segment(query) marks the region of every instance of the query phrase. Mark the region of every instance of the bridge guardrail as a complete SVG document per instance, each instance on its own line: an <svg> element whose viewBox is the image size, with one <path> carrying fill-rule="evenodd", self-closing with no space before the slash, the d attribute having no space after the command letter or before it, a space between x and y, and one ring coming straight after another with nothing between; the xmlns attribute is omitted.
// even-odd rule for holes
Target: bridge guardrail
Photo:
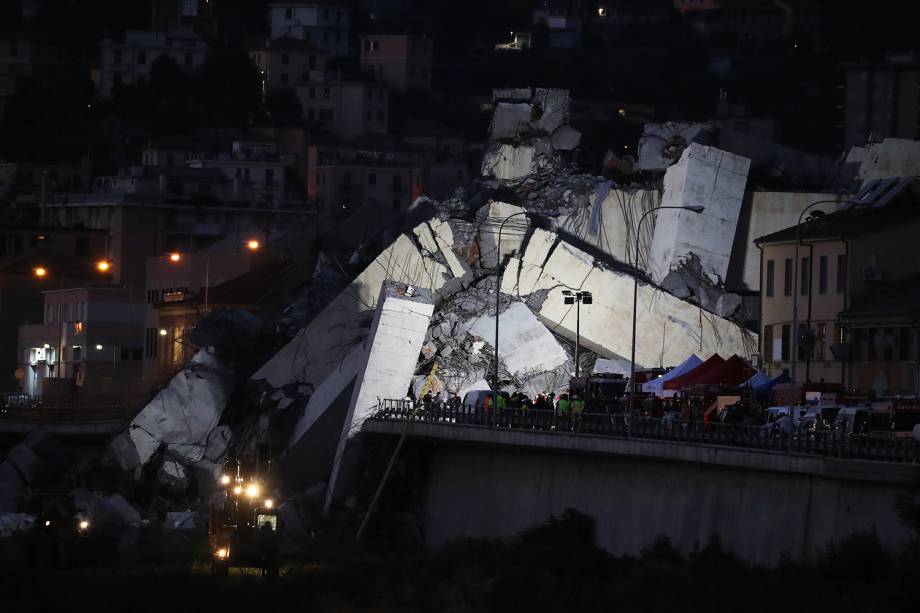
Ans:
<svg viewBox="0 0 920 613"><path fill-rule="evenodd" d="M788 437L771 428L650 418L640 418L630 425L628 416L622 413L589 413L561 415L549 410L534 410L507 409L498 411L447 403L420 404L417 408L410 400L381 400L372 419L376 420L411 419L419 421L507 429L530 430L568 434L575 433L627 438L634 438L735 447L817 456L905 463L920 463L920 442L913 439L846 434L835 431L798 432Z"/></svg>
<svg viewBox="0 0 920 613"><path fill-rule="evenodd" d="M0 409L0 421L35 422L49 423L76 422L130 421L138 409L120 404L119 406L54 407L9 407Z"/></svg>

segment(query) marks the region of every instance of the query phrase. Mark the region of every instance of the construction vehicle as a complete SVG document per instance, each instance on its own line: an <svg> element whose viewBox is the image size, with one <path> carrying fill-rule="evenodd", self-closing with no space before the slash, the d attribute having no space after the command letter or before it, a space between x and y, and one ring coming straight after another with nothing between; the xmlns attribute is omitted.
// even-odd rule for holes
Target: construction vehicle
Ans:
<svg viewBox="0 0 920 613"><path fill-rule="evenodd" d="M619 374L607 373L597 373L587 377L574 377L570 379L569 392L571 396L577 396L583 399L585 403L585 411L592 413L613 413L622 410L619 406L620 399L625 393L629 380Z"/></svg>
<svg viewBox="0 0 920 613"><path fill-rule="evenodd" d="M209 507L208 528L212 572L219 576L226 576L231 567L255 567L260 569L263 575L278 576L280 564L280 528L276 505L268 483L257 476L244 478L241 465L237 460L234 474L226 468L218 478L220 489L211 499Z"/></svg>

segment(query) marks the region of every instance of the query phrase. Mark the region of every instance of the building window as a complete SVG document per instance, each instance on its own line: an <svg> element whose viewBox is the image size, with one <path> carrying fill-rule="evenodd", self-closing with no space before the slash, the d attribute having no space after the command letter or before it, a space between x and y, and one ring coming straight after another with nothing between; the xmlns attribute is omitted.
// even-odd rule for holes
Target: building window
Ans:
<svg viewBox="0 0 920 613"><path fill-rule="evenodd" d="M281 55L281 61L282 65L288 65L289 63L289 56L286 52Z"/></svg>
<svg viewBox="0 0 920 613"><path fill-rule="evenodd" d="M791 326L785 323L782 327L782 334L780 355L781 361L789 361L791 342Z"/></svg>
<svg viewBox="0 0 920 613"><path fill-rule="evenodd" d="M138 64L142 64L140 65L146 64L146 53L143 51L139 51L138 54L137 58Z"/></svg>
<svg viewBox="0 0 920 613"><path fill-rule="evenodd" d="M293 8L289 7L285 9L285 19L288 20L292 20L293 16Z"/></svg>
<svg viewBox="0 0 920 613"><path fill-rule="evenodd" d="M806 360L810 358L812 353L809 349L810 338L809 337L810 329L807 323L800 323L798 326L798 332L796 340L796 352L798 360Z"/></svg>
<svg viewBox="0 0 920 613"><path fill-rule="evenodd" d="M315 87L310 87L308 91L308 96L310 100L315 99L316 93Z"/></svg>
<svg viewBox="0 0 920 613"><path fill-rule="evenodd" d="M323 98L326 99L330 98L331 92L329 87L324 87L323 90Z"/></svg>
<svg viewBox="0 0 920 613"><path fill-rule="evenodd" d="M800 295L808 295L810 288L810 258L806 257L801 258L800 283Z"/></svg>
<svg viewBox="0 0 920 613"><path fill-rule="evenodd" d="M392 203L392 208L393 212L399 212L401 207L400 205L400 201L398 200L393 200Z"/></svg>
<svg viewBox="0 0 920 613"><path fill-rule="evenodd" d="M183 6L183 16L190 17L194 17L198 16L198 0L185 0Z"/></svg>
<svg viewBox="0 0 920 613"><path fill-rule="evenodd" d="M385 115L383 111L378 111L377 114L377 121L380 123L384 123L385 119Z"/></svg>
<svg viewBox="0 0 920 613"><path fill-rule="evenodd" d="M792 296L793 265L793 260L788 258L784 260L784 296Z"/></svg>
<svg viewBox="0 0 920 613"><path fill-rule="evenodd" d="M768 325L764 327L762 341L763 342L762 351L763 358L765 363L772 363L773 359L773 325Z"/></svg>
<svg viewBox="0 0 920 613"><path fill-rule="evenodd" d="M115 50L113 53L113 60L115 64L121 64L122 62L122 54L121 50Z"/></svg>
<svg viewBox="0 0 920 613"><path fill-rule="evenodd" d="M327 30L323 30L322 35L322 42L324 43L328 43L328 37L329 33Z"/></svg>
<svg viewBox="0 0 920 613"><path fill-rule="evenodd" d="M836 291L839 295L845 292L846 282L846 256L840 253L837 257L836 284Z"/></svg>
<svg viewBox="0 0 920 613"><path fill-rule="evenodd" d="M282 73L280 79L282 84L288 84L288 74L286 73Z"/></svg>
<svg viewBox="0 0 920 613"><path fill-rule="evenodd" d="M310 70L314 70L316 67L316 56L311 54L308 59L308 65Z"/></svg>
<svg viewBox="0 0 920 613"><path fill-rule="evenodd" d="M766 297L774 297L774 287L775 265L775 260L768 260L766 264Z"/></svg>
<svg viewBox="0 0 920 613"><path fill-rule="evenodd" d="M310 108L307 113L307 116L308 120L314 120L315 118L315 113L313 108Z"/></svg>
<svg viewBox="0 0 920 613"><path fill-rule="evenodd" d="M376 174L371 172L368 176L368 184L372 186L376 185Z"/></svg>
<svg viewBox="0 0 920 613"><path fill-rule="evenodd" d="M184 54L184 63L186 67L191 67L193 64L193 54L188 52Z"/></svg>
<svg viewBox="0 0 920 613"><path fill-rule="evenodd" d="M416 74L414 66L410 66L409 69L409 78L415 78L415 74Z"/></svg>
<svg viewBox="0 0 920 613"><path fill-rule="evenodd" d="M336 42L337 44L341 43L341 31L336 31L336 36L335 34Z"/></svg>
<svg viewBox="0 0 920 613"><path fill-rule="evenodd" d="M271 187L269 186L274 186L274 173L273 169L265 169L265 185Z"/></svg>
<svg viewBox="0 0 920 613"><path fill-rule="evenodd" d="M827 256L826 256L820 256L819 261L819 294L827 294L827 289L828 261Z"/></svg>

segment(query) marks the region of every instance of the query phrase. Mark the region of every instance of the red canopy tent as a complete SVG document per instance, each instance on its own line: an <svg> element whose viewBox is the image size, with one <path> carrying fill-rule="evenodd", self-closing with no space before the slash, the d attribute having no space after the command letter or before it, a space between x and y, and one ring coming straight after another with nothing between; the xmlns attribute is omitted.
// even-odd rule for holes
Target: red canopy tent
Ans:
<svg viewBox="0 0 920 613"><path fill-rule="evenodd" d="M713 356L695 368L680 376L665 382L663 388L669 390L682 390L688 382L720 367L725 361L722 357L715 353Z"/></svg>
<svg viewBox="0 0 920 613"><path fill-rule="evenodd" d="M736 355L733 356L708 372L704 372L684 382L684 386L698 384L708 384L713 385L717 384L731 386L739 385L750 378L750 369L743 359Z"/></svg>

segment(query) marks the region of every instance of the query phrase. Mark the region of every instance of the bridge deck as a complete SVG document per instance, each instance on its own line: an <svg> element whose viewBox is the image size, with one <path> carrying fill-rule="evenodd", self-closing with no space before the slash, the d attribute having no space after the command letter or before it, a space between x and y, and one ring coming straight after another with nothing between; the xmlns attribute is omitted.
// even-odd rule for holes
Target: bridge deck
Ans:
<svg viewBox="0 0 920 613"><path fill-rule="evenodd" d="M834 478L904 483L920 476L920 444L913 440L841 435L834 432L783 438L763 429L696 422L666 422L655 419L644 419L630 427L621 416L602 414L584 414L577 418L554 415L551 411L531 411L527 414L508 412L499 415L438 404L420 410L413 416L413 406L399 401L385 401L378 412L363 424L364 431L383 434L400 434L407 430L410 436L474 444L535 447L551 450L653 458L660 460L708 464L739 468Z"/></svg>

